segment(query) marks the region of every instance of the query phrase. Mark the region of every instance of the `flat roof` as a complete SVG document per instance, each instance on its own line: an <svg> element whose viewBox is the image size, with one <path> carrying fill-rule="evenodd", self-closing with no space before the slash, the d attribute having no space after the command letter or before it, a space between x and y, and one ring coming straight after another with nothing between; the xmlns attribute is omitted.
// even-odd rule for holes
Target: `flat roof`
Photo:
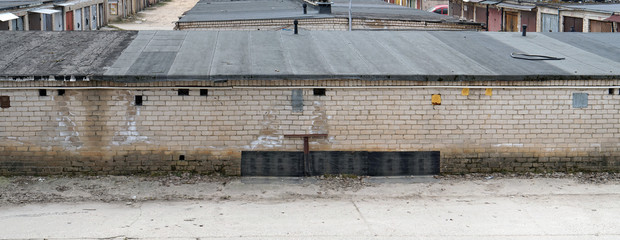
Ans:
<svg viewBox="0 0 620 240"><path fill-rule="evenodd" d="M585 79L620 79L620 33L529 33L523 38L520 33L497 32L441 31L352 31L301 31L297 36L290 31L181 31L99 32L19 32L5 31L0 33L0 52L7 53L0 55L0 76L65 75L88 75L94 78L125 82L137 82L183 80L211 81L215 80L240 79L268 80L279 79L322 80L337 79L437 81ZM551 56L565 59L537 61L512 58L511 53L521 53Z"/></svg>
<svg viewBox="0 0 620 240"><path fill-rule="evenodd" d="M86 31L82 32L66 31L59 32L45 31L0 31L0 76L22 76L26 77L30 76L73 75L103 75L108 67L112 65L137 34L137 32L125 31Z"/></svg>
<svg viewBox="0 0 620 240"><path fill-rule="evenodd" d="M606 4L600 3L602 4L589 4L569 5L562 5L562 7L576 9L580 9L599 12L610 13L610 14L616 12L620 13L620 4Z"/></svg>
<svg viewBox="0 0 620 240"><path fill-rule="evenodd" d="M349 1L339 0L335 0L332 6L332 14L318 14L318 9L308 3L307 14L303 14L303 10L302 5L304 2L300 0L242 0L238 1L222 0L200 0L192 9L185 13L178 22L228 21L239 20L289 19L320 18L341 17L348 16L348 7ZM356 18L371 18L394 19L429 21L443 21L458 22L458 19L449 16L427 12L420 10L387 3L380 0L353 0L352 9L352 16Z"/></svg>
<svg viewBox="0 0 620 240"><path fill-rule="evenodd" d="M7 10L21 8L36 6L43 4L43 3L47 1L41 0L0 0L0 10Z"/></svg>

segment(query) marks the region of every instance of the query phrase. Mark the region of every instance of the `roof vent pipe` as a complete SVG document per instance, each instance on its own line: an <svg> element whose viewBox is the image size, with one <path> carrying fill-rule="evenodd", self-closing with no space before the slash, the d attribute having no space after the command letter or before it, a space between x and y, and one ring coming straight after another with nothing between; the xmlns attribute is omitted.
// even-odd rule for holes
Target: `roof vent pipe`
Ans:
<svg viewBox="0 0 620 240"><path fill-rule="evenodd" d="M522 36L524 36L525 38L526 34L527 25L523 24L525 25L522 25Z"/></svg>
<svg viewBox="0 0 620 240"><path fill-rule="evenodd" d="M307 14L307 4L305 3L304 2L302 6L303 8L303 14Z"/></svg>
<svg viewBox="0 0 620 240"><path fill-rule="evenodd" d="M294 20L293 22L294 24L294 34L298 34L298 20Z"/></svg>

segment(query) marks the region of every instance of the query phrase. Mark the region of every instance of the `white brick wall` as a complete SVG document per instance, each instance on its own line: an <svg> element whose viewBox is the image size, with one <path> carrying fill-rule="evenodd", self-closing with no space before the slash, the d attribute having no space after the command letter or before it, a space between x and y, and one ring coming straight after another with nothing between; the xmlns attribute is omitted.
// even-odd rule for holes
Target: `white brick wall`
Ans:
<svg viewBox="0 0 620 240"><path fill-rule="evenodd" d="M143 171L172 171L176 170L209 172L218 164L228 166L228 173L238 174L241 151L261 150L284 151L302 151L302 140L282 137L287 134L327 133L328 139L312 139L311 150L376 151L441 151L443 172L552 169L569 170L566 164L571 161L592 169L618 169L617 161L620 142L620 95L608 95L608 89L520 89L509 86L494 88L492 97L484 95L484 89L470 89L470 96L461 96L461 88L432 87L422 88L326 88L326 96L314 96L311 88L304 89L304 107L301 113L292 112L291 89L211 89L208 96L199 96L199 89L192 89L189 96L178 96L175 88L151 90L67 90L65 96L57 96L54 90L47 91L49 96L39 98L37 90L0 90L0 95L11 97L11 107L0 111L0 164L18 166L11 171L34 173L55 173L63 171L97 171L111 173ZM589 94L589 108L572 108L572 95L575 91ZM581 85L619 85L613 81L575 81ZM432 94L441 94L442 105L431 105ZM134 106L134 95L144 95L143 106ZM502 84L523 85L527 82L490 82L495 85ZM353 84L345 81L331 81L332 86ZM273 85L286 86L290 82L274 80ZM250 83L242 81L229 81L231 86ZM186 155L189 163L177 161L180 155ZM533 168L532 162L552 162ZM86 167L74 168L76 163L85 163ZM499 162L497 168L488 162ZM603 158L606 166L599 165ZM355 81L356 86L366 84Z"/></svg>

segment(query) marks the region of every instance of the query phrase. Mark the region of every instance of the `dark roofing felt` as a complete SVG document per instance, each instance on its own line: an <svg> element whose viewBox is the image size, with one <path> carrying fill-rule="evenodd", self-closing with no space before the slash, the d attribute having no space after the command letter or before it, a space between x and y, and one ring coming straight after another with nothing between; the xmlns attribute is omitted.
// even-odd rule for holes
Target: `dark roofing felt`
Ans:
<svg viewBox="0 0 620 240"><path fill-rule="evenodd" d="M248 0L234 1L212 0L201 0L178 21L183 22L216 21L245 20L270 19L291 19L314 18L348 17L348 9L349 1L336 0L332 6L332 14L318 14L318 9L308 4L307 14L303 14L302 0ZM402 19L408 20L431 21L446 21L455 22L459 19L447 16L387 3L380 0L353 0L352 9L352 16L356 18Z"/></svg>
<svg viewBox="0 0 620 240"><path fill-rule="evenodd" d="M17 8L35 6L40 5L45 1L41 0L0 0L0 10L16 9Z"/></svg>
<svg viewBox="0 0 620 240"><path fill-rule="evenodd" d="M620 78L620 34L610 33L528 33L527 37L522 37L520 33L496 32L442 31L398 31L394 32L358 31L302 31L298 36L289 31L142 31L135 36L135 32L7 32L0 32L0 51L8 53L0 55L0 76L56 75L61 74L90 75L94 78L123 81L210 80L233 79L340 79L344 78L374 80L394 79L405 80L510 80ZM533 61L511 58L512 52L519 52L565 58L561 60Z"/></svg>
<svg viewBox="0 0 620 240"><path fill-rule="evenodd" d="M117 58L137 34L137 32L125 32L121 31L105 32L94 31L90 32L73 32L69 31L59 32L24 31L0 31L0 68L0 76L39 76L62 75L101 75L106 71L106 67L111 66Z"/></svg>

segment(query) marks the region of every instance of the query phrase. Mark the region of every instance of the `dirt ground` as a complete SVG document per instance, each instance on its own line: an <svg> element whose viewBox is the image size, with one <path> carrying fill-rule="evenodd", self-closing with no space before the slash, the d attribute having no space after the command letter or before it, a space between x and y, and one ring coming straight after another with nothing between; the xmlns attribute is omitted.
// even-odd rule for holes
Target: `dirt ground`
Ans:
<svg viewBox="0 0 620 240"><path fill-rule="evenodd" d="M547 240L620 239L620 201L620 174L573 174L553 173L513 175L497 174L488 175L476 174L460 176L390 177L335 176L302 178L263 178L203 176L190 174L161 176L23 177L0 178L0 239L243 239L247 240L270 239L331 239L366 239L495 240L500 239L523 240L536 239Z"/></svg>
<svg viewBox="0 0 620 240"><path fill-rule="evenodd" d="M141 12L134 16L119 22L112 22L107 26L110 27L125 30L173 30L174 24L184 13L192 8L199 0L167 0L160 3Z"/></svg>
<svg viewBox="0 0 620 240"><path fill-rule="evenodd" d="M209 176L185 174L153 177L147 176L94 176L72 177L36 177L30 176L8 177L0 177L0 204L16 204L62 202L126 202L168 200L205 200L209 201L230 200L274 200L326 198L346 198L358 196L380 199L387 195L375 194L383 189L391 189L389 196L397 198L410 195L412 191L420 195L434 196L458 184L458 192L466 193L476 191L483 185L493 184L503 189L518 188L510 185L517 184L544 186L549 187L551 192L560 189L567 191L590 187L601 186L615 187L620 193L620 173L577 173L573 174L557 173L548 174L477 174L423 177L374 178L354 176L340 176L297 178L248 178ZM409 188L405 193L398 189L404 187ZM278 186L286 186L285 190Z"/></svg>

